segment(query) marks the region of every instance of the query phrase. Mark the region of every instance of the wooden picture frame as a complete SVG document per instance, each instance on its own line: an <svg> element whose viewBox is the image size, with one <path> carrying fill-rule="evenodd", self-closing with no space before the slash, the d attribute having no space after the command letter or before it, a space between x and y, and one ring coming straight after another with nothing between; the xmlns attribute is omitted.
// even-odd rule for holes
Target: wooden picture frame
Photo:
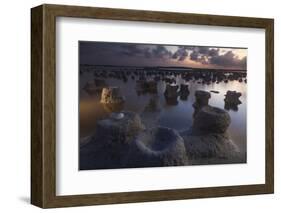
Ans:
<svg viewBox="0 0 281 213"><path fill-rule="evenodd" d="M194 198L200 198L260 194L273 193L274 189L274 72L274 23L273 19L256 18L224 16L162 12L120 9L98 8L74 6L52 5L45 4L31 9L31 110L32 114L31 121L31 200L31 204L44 208L75 206L109 204L187 199ZM88 18L118 20L185 24L240 27L255 28L265 29L266 39L266 111L266 135L265 139L266 143L266 153L265 184L251 185L211 187L205 188L179 189L114 193L95 194L60 196L56 196L56 78L56 70L55 66L56 62L56 17Z"/></svg>

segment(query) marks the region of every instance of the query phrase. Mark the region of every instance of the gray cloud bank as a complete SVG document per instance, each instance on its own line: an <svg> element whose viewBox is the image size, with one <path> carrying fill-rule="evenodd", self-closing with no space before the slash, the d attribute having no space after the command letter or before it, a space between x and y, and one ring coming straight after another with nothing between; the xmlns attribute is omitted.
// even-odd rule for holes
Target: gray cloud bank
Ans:
<svg viewBox="0 0 281 213"><path fill-rule="evenodd" d="M79 42L79 56L81 64L110 65L114 65L157 66L167 66L186 61L186 66L188 66L188 62L196 62L198 66L202 65L202 67L216 67L227 68L246 69L247 63L247 58L246 56L240 59L233 51L234 50L228 47L228 51L220 52L220 47L185 46L175 45L173 46L169 45L141 44L122 43L100 42L83 42Z"/></svg>

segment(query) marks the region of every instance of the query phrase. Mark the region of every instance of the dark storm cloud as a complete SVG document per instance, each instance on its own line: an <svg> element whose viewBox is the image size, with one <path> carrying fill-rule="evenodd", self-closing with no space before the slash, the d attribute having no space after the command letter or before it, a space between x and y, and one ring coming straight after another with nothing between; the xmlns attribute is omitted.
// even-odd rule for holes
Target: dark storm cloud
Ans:
<svg viewBox="0 0 281 213"><path fill-rule="evenodd" d="M192 52L191 54L193 54L191 59L194 60L199 59L197 58L201 55L208 56L215 56L219 54L219 48L215 48L203 47L194 47L189 49L193 51Z"/></svg>
<svg viewBox="0 0 281 213"><path fill-rule="evenodd" d="M220 55L214 56L209 59L210 63L213 64L221 66L225 66L240 67L246 67L246 57L245 57L241 59L237 58L233 52L231 51L229 51L222 55Z"/></svg>
<svg viewBox="0 0 281 213"><path fill-rule="evenodd" d="M196 61L198 60L199 54L197 51L193 51L190 55L190 59Z"/></svg>
<svg viewBox="0 0 281 213"><path fill-rule="evenodd" d="M200 54L204 54L205 55L209 53L209 47L196 47L198 48L198 51Z"/></svg>
<svg viewBox="0 0 281 213"><path fill-rule="evenodd" d="M199 62L205 65L209 64L208 57L205 55L201 55L198 59L198 61L201 61Z"/></svg>
<svg viewBox="0 0 281 213"><path fill-rule="evenodd" d="M215 65L225 67L235 67L241 69L246 69L246 65L247 57L240 59L232 52L234 51L228 51L221 55L219 53L219 48L199 47L194 47L193 50L190 55L190 59L205 65L209 64L211 65Z"/></svg>
<svg viewBox="0 0 281 213"><path fill-rule="evenodd" d="M167 50L165 46L161 45L157 45L156 48L155 48L152 50L153 56L157 58L161 58L165 59L173 57L172 56L172 55L171 51Z"/></svg>
<svg viewBox="0 0 281 213"><path fill-rule="evenodd" d="M173 59L177 59L179 61L183 61L188 57L188 53L187 49L188 51L187 47L181 46L179 47L178 48L176 52L175 50L175 52L172 56Z"/></svg>
<svg viewBox="0 0 281 213"><path fill-rule="evenodd" d="M218 48L214 49L216 48L210 48L208 52L208 55L212 57L220 55L219 54L219 49Z"/></svg>
<svg viewBox="0 0 281 213"><path fill-rule="evenodd" d="M143 44L116 43L104 42L80 42L79 48L80 52L80 63L85 64L98 64L119 65L123 64L138 65L153 65L157 64L165 66L169 62L168 60L172 58L173 53L163 45Z"/></svg>

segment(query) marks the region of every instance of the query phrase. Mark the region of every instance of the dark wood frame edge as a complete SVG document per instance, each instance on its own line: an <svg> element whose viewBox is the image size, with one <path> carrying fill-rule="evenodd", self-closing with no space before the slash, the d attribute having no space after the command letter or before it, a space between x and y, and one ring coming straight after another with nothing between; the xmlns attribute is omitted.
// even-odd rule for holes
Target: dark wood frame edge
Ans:
<svg viewBox="0 0 281 213"><path fill-rule="evenodd" d="M57 5L46 5L46 4L31 9L31 125L31 203L39 207L44 208L91 205L126 203L171 200L212 197L246 195L274 193L274 75L274 19L226 16L206 15L135 10L100 8ZM257 185L227 186L202 188L188 189L178 189L151 191L114 193L82 195L56 196L56 178L55 125L56 121L55 70L55 34L56 16L72 17L135 21L140 21L187 24L240 27L259 28L263 28L266 32L266 136L266 183Z"/></svg>

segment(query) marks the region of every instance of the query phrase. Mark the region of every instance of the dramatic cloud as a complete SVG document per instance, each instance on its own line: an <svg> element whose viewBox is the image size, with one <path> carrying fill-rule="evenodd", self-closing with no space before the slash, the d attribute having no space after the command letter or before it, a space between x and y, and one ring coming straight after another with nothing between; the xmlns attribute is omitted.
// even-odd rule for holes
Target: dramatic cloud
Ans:
<svg viewBox="0 0 281 213"><path fill-rule="evenodd" d="M219 55L220 49L218 48L198 47L195 47L190 55L190 59L196 62L201 63L204 65L216 65L216 66L233 68L242 69L246 69L246 65L247 57L245 56L241 59L230 50L226 52L227 51L220 51L223 53Z"/></svg>
<svg viewBox="0 0 281 213"><path fill-rule="evenodd" d="M205 55L209 53L209 48L207 47L198 47L195 49L198 49L198 51L200 54L204 54Z"/></svg>
<svg viewBox="0 0 281 213"><path fill-rule="evenodd" d="M218 49L210 48L208 52L208 55L212 57L220 55L219 54L219 49L217 48Z"/></svg>
<svg viewBox="0 0 281 213"><path fill-rule="evenodd" d="M190 59L196 61L198 60L199 54L197 51L193 51L190 55Z"/></svg>
<svg viewBox="0 0 281 213"><path fill-rule="evenodd" d="M166 49L163 45L157 45L156 48L155 48L152 50L153 56L157 58L161 58L165 59L166 58L170 58L172 57L172 53Z"/></svg>
<svg viewBox="0 0 281 213"><path fill-rule="evenodd" d="M81 64L109 65L140 66L186 66L218 68L243 69L246 69L247 58L245 49L224 48L214 47L191 46L173 45L140 44L104 42L79 42L79 59Z"/></svg>
<svg viewBox="0 0 281 213"><path fill-rule="evenodd" d="M240 59L236 56L235 55L232 51L229 51L222 55L220 55L214 56L210 58L210 63L213 64L221 66L241 67L245 67L246 65L246 56L241 59Z"/></svg>
<svg viewBox="0 0 281 213"><path fill-rule="evenodd" d="M176 59L180 61L184 61L188 56L188 48L186 47L182 47L182 46L178 48L177 51L176 50L172 56L173 59Z"/></svg>

